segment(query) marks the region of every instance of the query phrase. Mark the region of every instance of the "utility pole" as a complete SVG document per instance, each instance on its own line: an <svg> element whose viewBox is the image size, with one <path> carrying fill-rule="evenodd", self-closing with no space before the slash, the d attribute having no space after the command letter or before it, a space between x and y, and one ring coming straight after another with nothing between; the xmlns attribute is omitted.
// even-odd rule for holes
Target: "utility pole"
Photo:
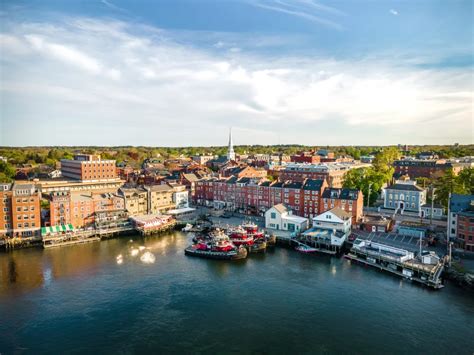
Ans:
<svg viewBox="0 0 474 355"><path fill-rule="evenodd" d="M371 187L372 183L370 183L368 188L367 203L367 209L369 208L370 196Z"/></svg>
<svg viewBox="0 0 474 355"><path fill-rule="evenodd" d="M434 201L434 193L435 189L433 185L431 185L431 205L430 222L430 227L432 228L433 217Z"/></svg>

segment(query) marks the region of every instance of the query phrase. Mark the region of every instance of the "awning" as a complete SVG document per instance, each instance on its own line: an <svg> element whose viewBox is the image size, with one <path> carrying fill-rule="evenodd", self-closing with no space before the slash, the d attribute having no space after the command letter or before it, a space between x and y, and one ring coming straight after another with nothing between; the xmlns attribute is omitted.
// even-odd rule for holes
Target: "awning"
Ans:
<svg viewBox="0 0 474 355"><path fill-rule="evenodd" d="M56 234L71 231L75 230L74 229L72 225L73 224L65 224L67 225L62 225L46 227L42 227L41 229L41 233L42 235L51 234Z"/></svg>

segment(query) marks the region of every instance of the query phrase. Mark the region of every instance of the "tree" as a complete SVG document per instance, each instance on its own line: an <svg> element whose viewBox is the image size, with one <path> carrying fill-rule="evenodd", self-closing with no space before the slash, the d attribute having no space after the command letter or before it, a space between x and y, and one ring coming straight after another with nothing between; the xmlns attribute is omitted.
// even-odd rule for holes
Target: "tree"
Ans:
<svg viewBox="0 0 474 355"><path fill-rule="evenodd" d="M15 170L9 163L2 160L0 162L0 182L11 182L13 179L15 175Z"/></svg>
<svg viewBox="0 0 474 355"><path fill-rule="evenodd" d="M386 178L384 174L376 171L372 167L370 168L353 169L346 173L344 180L343 187L348 188L357 189L363 192L364 198L364 205L368 204L367 203L367 199L369 199L369 205L373 205L373 204L377 199L380 192L385 182L385 178Z"/></svg>
<svg viewBox="0 0 474 355"><path fill-rule="evenodd" d="M463 187L460 183L459 179L454 173L453 168L446 170L443 176L438 179L435 183L436 191L436 196L435 201L442 205L446 208L448 207L449 195L451 193L463 193Z"/></svg>
<svg viewBox="0 0 474 355"><path fill-rule="evenodd" d="M459 186L460 190L461 190L466 194L474 194L474 168L466 168L461 171L458 176L457 179Z"/></svg>

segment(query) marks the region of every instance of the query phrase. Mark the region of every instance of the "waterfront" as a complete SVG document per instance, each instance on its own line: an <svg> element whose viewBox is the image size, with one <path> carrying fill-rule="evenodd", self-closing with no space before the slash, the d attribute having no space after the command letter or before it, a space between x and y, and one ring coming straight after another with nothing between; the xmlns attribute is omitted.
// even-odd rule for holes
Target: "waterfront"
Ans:
<svg viewBox="0 0 474 355"><path fill-rule="evenodd" d="M318 255L303 255L292 250L278 247L262 255L251 255L248 259L236 262L225 262L186 257L183 251L190 237L178 232L154 237L125 237L101 242L49 250L27 249L0 254L0 352L59 353L69 352L84 353L91 349L100 353L177 352L208 352L307 353L311 352L340 353L444 353L471 354L474 350L474 298L472 293L448 284L443 290L434 291L367 267L352 264L347 260ZM157 258L154 264L147 265L126 255L132 245L147 245ZM124 262L119 266L115 260L118 254L124 254Z"/></svg>

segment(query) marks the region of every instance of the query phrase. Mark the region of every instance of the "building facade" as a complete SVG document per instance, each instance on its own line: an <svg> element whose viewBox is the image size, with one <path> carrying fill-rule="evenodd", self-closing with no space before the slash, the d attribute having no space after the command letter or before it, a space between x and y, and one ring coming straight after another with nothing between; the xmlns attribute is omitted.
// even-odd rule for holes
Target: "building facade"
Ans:
<svg viewBox="0 0 474 355"><path fill-rule="evenodd" d="M330 210L334 208L339 208L344 211L352 215L352 223L354 224L358 222L362 217L363 213L363 195L361 191L355 189L341 188L326 188L322 195L320 206L320 213Z"/></svg>
<svg viewBox="0 0 474 355"><path fill-rule="evenodd" d="M2 184L0 188L0 220L0 236L15 237L26 237L39 236L41 227L40 194L33 184Z"/></svg>
<svg viewBox="0 0 474 355"><path fill-rule="evenodd" d="M473 249L472 244L473 244L469 237L472 236L471 230L474 219L472 212L474 209L474 195L451 194L449 198L448 207L448 218L447 231L448 241L456 241L467 249L469 245L471 252ZM460 223L462 223L463 228L460 228Z"/></svg>
<svg viewBox="0 0 474 355"><path fill-rule="evenodd" d="M345 174L352 169L370 166L367 164L343 163L322 163L320 164L288 164L284 169L279 171L279 180L284 181L288 180L295 181L302 181L305 179L325 179L330 187L342 187Z"/></svg>
<svg viewBox="0 0 474 355"><path fill-rule="evenodd" d="M384 208L388 209L392 209L402 212L407 211L416 212L421 214L421 206L426 203L426 190L416 185L416 181L407 180L409 181L396 180L396 183L386 188L384 194Z"/></svg>
<svg viewBox="0 0 474 355"><path fill-rule="evenodd" d="M71 179L85 181L111 181L117 179L116 160L101 160L100 155L92 155L80 154L75 156L73 160L67 159L61 159L61 170L62 176Z"/></svg>
<svg viewBox="0 0 474 355"><path fill-rule="evenodd" d="M421 177L430 178L442 175L446 170L452 168L455 174L458 174L462 167L458 164L447 162L444 160L431 160L409 159L395 160L393 164L395 170L394 175L398 177L406 175L413 179Z"/></svg>
<svg viewBox="0 0 474 355"><path fill-rule="evenodd" d="M282 204L279 204L272 207L265 212L265 227L271 229L287 231L294 232L301 232L307 229L309 223L308 218L293 215L292 211Z"/></svg>

